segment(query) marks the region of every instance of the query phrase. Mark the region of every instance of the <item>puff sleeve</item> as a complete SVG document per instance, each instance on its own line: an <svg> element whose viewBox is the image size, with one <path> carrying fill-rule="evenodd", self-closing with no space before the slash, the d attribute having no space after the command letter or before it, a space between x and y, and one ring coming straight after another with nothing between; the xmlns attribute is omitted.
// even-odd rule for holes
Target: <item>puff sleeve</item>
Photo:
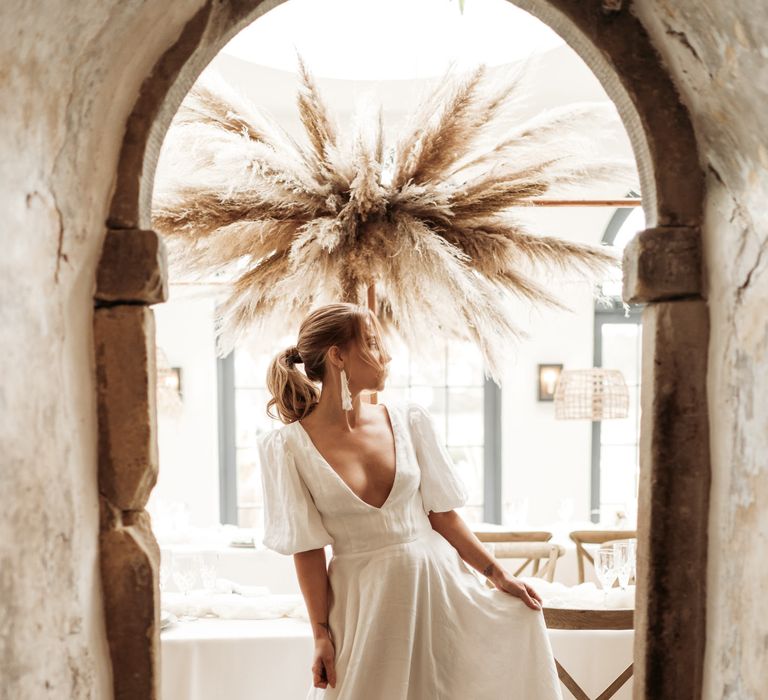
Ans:
<svg viewBox="0 0 768 700"><path fill-rule="evenodd" d="M411 401L408 405L408 417L414 449L421 472L421 483L420 487L424 509L428 515L430 511L444 512L464 505L468 498L468 492L450 456L438 436L431 414L422 405Z"/></svg>
<svg viewBox="0 0 768 700"><path fill-rule="evenodd" d="M334 542L324 526L319 512L309 491L296 466L293 454L282 431L275 429L260 437L257 442L260 460L264 510L264 536L261 542L268 548L286 555L323 547Z"/></svg>

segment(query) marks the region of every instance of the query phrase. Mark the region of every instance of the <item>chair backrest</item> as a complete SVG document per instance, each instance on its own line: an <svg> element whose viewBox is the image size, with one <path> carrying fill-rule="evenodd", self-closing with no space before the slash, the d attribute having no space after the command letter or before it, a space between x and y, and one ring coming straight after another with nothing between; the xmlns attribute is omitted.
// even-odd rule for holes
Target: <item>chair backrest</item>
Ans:
<svg viewBox="0 0 768 700"><path fill-rule="evenodd" d="M500 542L548 542L553 536L551 532L545 531L482 531L473 533L483 542L489 542L493 543Z"/></svg>
<svg viewBox="0 0 768 700"><path fill-rule="evenodd" d="M544 530L492 530L484 532L474 532L481 542L492 544L494 556L500 556L512 559L524 558L521 556L500 555L501 548L513 544L539 544L549 542L552 538L552 533ZM513 575L518 576L530 565L533 576L538 576L542 558L549 560L550 552L549 547L537 550L540 555L533 557L525 556L522 565L517 568ZM554 577L554 567L552 567L552 574ZM557 556L554 561L557 563Z"/></svg>
<svg viewBox="0 0 768 700"><path fill-rule="evenodd" d="M619 541L631 539L635 539L637 535L635 530L582 530L570 532L570 539L575 543L577 559L579 583L584 583L585 579L584 564L584 559L588 560L594 567L594 559L592 554L583 546L591 544L604 544L615 541Z"/></svg>
<svg viewBox="0 0 768 700"><path fill-rule="evenodd" d="M565 549L562 545L546 542L496 542L494 546L494 556L498 559L523 559L524 563L515 571L514 576L519 575L529 563L533 563L533 576L552 582L554 578L558 559L565 554ZM539 565L543 561L543 566Z"/></svg>

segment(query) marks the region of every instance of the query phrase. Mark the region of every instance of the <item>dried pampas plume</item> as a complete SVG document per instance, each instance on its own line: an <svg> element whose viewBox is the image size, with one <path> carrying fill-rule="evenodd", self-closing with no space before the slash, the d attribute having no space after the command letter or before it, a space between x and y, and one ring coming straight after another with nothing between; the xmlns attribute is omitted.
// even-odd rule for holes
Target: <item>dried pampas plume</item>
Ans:
<svg viewBox="0 0 768 700"><path fill-rule="evenodd" d="M514 320L507 295L564 308L534 277L540 269L570 270L595 281L619 265L610 249L529 233L511 213L547 193L578 185L634 183L634 164L586 156L585 126L592 131L599 114L593 109L558 110L527 123L509 124L513 100L518 97L521 74L494 83L483 66L460 78L447 76L422 103L395 142L387 146L380 112L362 111L352 129L340 129L327 108L307 67L300 61L299 113L306 138L299 142L215 75L204 74L183 102L166 139L158 166L153 205L153 226L167 238L173 267L189 278L219 277L232 283L218 322L218 351L224 355L247 334L267 347L273 338L294 333L301 319L315 306L339 300L365 304L367 287L375 285L377 314L386 332L398 336L418 356L427 357L435 337L473 341L481 350L489 374L498 381L510 347L523 333Z"/></svg>

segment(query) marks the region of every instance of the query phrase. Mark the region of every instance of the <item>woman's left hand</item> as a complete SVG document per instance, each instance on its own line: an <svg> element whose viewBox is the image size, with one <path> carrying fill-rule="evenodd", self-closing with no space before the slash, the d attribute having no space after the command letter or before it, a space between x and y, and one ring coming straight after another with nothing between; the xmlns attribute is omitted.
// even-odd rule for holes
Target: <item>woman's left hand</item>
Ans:
<svg viewBox="0 0 768 700"><path fill-rule="evenodd" d="M542 610L542 600L538 593L528 584L509 574L502 573L490 579L497 588L521 599L527 606L535 610Z"/></svg>

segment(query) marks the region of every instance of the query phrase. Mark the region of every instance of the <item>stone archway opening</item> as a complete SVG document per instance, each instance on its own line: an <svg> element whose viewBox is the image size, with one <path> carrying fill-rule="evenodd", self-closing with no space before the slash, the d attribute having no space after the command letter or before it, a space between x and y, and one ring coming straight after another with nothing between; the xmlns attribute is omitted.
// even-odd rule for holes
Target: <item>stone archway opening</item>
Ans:
<svg viewBox="0 0 768 700"><path fill-rule="evenodd" d="M635 697L680 700L700 697L705 643L705 582L710 465L706 389L708 310L703 296L700 230L703 205L703 181L692 127L671 80L641 24L624 4L614 0L516 0L515 4L547 23L571 45L596 75L619 110L633 145L640 173L648 229L638 234L625 251L624 300L644 303L640 496L638 526L638 583L635 622ZM167 274L163 244L149 225L153 175L163 137L181 101L208 62L232 36L280 2L254 0L236 3L204 3L146 78L126 128L97 279L94 321L99 427L100 559L115 698L156 698L159 694L159 551L144 509L158 473L154 322L151 305L167 299Z"/></svg>

